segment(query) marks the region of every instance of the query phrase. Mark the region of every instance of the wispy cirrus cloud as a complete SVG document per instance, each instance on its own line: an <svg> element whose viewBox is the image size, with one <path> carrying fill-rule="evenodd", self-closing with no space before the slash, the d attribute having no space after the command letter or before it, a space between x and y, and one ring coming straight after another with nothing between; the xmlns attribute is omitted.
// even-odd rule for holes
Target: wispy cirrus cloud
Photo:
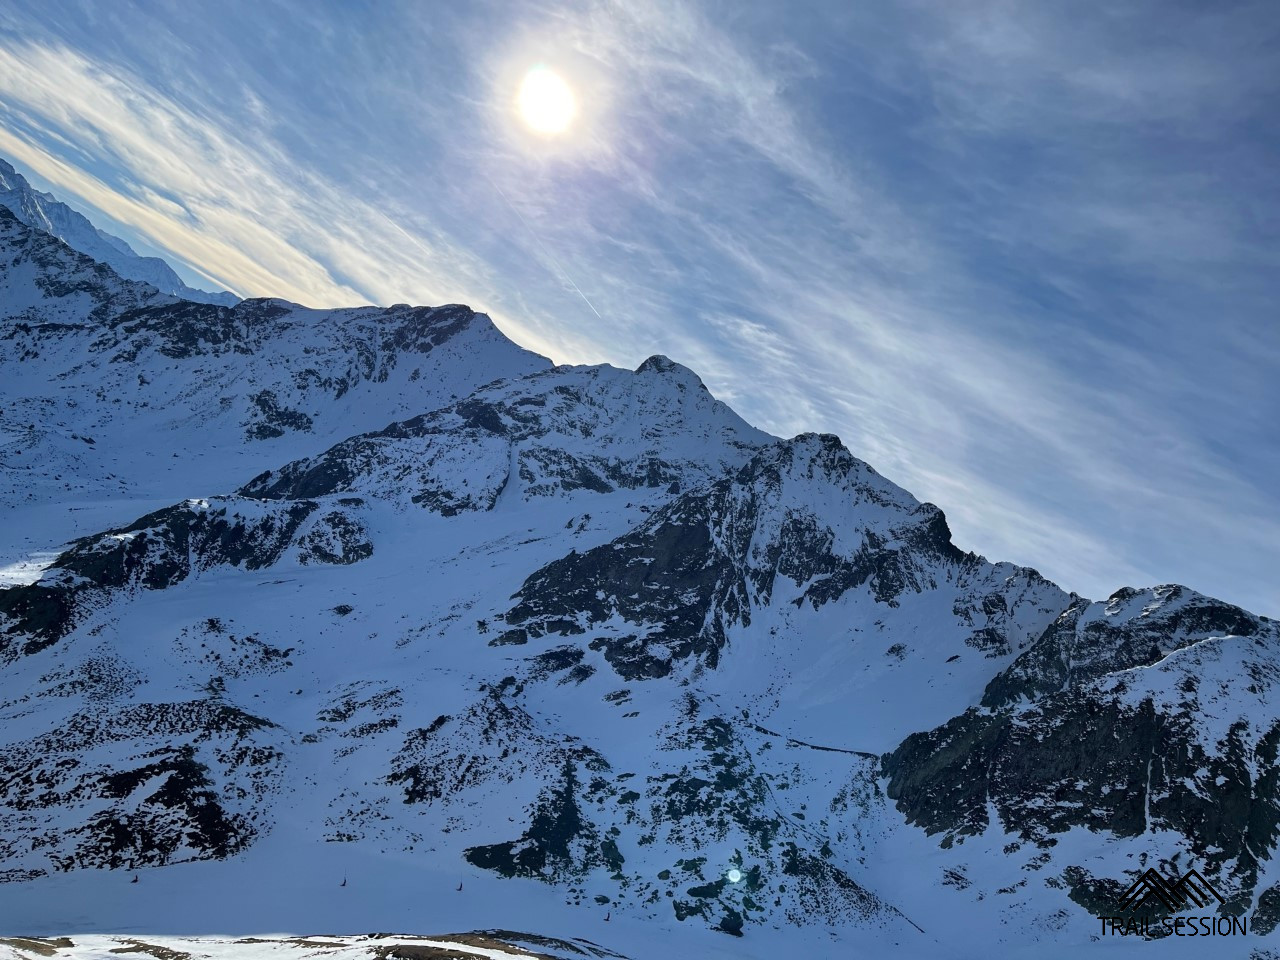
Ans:
<svg viewBox="0 0 1280 960"><path fill-rule="evenodd" d="M372 15L320 4L287 16L231 3L224 19L139 18L109 44L48 17L37 30L0 36L0 95L18 160L233 288L315 302L461 299L489 309L519 340L560 360L633 363L658 350L685 361L748 418L774 432L831 431L884 473L947 510L961 545L1036 566L1068 587L1097 596L1124 582L1178 580L1274 612L1277 523L1277 331L1273 323L1276 190L1264 147L1275 130L1260 110L1276 64L1265 39L1276 21L1262 5L1171 14L1148 2L1124 3L1091 20L1048 5L895 3L807 7L789 13L695 2L582 2L549 8L492 3L425 15L419 4L388 5ZM511 119L510 92L524 68L550 61L580 87L585 116L573 136L554 144L531 142ZM205 64L187 55L194 36L214 53Z"/></svg>

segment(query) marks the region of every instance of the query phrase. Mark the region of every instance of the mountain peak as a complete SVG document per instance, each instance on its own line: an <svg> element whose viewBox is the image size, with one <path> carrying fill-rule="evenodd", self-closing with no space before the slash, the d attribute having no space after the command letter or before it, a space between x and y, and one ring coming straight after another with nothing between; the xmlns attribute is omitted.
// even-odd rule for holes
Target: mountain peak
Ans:
<svg viewBox="0 0 1280 960"><path fill-rule="evenodd" d="M664 375L679 382L685 382L705 390L705 385L693 370L660 354L654 354L644 361L634 370L638 374L659 374Z"/></svg>
<svg viewBox="0 0 1280 960"><path fill-rule="evenodd" d="M806 432L797 435L789 442L792 446L811 455L816 455L822 453L832 453L843 452L852 458L852 454L847 449L838 435L828 433Z"/></svg>

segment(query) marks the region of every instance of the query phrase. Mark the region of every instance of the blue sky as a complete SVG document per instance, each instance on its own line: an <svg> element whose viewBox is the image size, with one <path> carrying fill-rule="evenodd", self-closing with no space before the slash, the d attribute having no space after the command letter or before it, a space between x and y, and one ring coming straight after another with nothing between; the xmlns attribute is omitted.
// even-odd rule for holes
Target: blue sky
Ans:
<svg viewBox="0 0 1280 960"><path fill-rule="evenodd" d="M1098 598L1121 586L1179 581L1266 614L1280 615L1280 111L1280 7L1273 3L1075 2L603 3L239 2L19 3L0 8L0 157L143 250L167 256L193 284L322 304L462 301L489 312L513 338L560 361L634 364L659 351L687 364L750 421L777 434L830 431L884 474L945 509L960 546L1035 567L1067 588ZM564 136L539 138L521 125L512 107L520 79L537 63L559 72L578 95L580 114Z"/></svg>

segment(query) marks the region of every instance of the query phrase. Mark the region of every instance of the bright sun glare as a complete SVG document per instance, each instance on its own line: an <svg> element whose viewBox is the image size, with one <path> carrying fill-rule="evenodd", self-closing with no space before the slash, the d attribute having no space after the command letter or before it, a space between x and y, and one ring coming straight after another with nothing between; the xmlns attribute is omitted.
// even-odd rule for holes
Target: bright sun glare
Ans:
<svg viewBox="0 0 1280 960"><path fill-rule="evenodd" d="M526 75L520 87L517 99L518 111L523 122L534 132L544 135L554 135L564 132L572 122L577 112L577 102L572 90L560 76L543 66L537 66Z"/></svg>

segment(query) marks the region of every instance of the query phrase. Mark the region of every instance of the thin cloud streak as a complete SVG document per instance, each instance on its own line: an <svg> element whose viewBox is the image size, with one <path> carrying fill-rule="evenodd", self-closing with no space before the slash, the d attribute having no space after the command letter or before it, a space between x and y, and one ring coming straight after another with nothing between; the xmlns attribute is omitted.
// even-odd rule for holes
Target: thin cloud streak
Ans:
<svg viewBox="0 0 1280 960"><path fill-rule="evenodd" d="M457 283L438 272L444 267L450 277L465 276L473 268L462 254L438 250L394 224L378 211L310 172L293 169L268 139L234 135L198 113L149 89L140 78L114 72L67 49L10 43L0 48L0 88L6 101L18 104L36 137L50 128L62 139L74 131L82 147L88 138L97 156L114 158L135 185L115 188L52 157L49 153L7 131L0 131L0 147L18 156L50 182L108 213L227 285L239 287L255 295L282 295L302 302L341 305L390 296L435 301L445 299ZM404 237L421 253L421 259L404 254Z"/></svg>

